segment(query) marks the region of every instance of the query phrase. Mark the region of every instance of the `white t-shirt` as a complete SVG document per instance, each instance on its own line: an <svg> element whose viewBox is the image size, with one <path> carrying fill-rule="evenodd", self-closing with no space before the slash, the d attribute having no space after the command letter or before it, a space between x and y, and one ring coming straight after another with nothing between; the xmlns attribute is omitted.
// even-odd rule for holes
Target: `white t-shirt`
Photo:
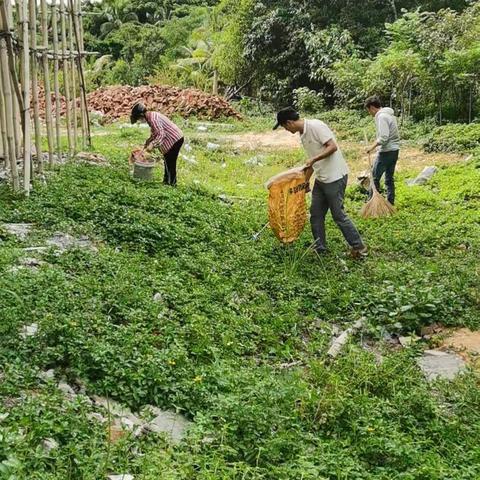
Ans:
<svg viewBox="0 0 480 480"><path fill-rule="evenodd" d="M331 140L338 146L335 136L331 130L323 121L315 120L305 120L304 131L300 138L303 146L308 155L309 160L321 154L325 148L324 144ZM338 150L328 157L313 164L314 173L317 180L323 183L332 183L342 178L349 173L348 166L339 147Z"/></svg>

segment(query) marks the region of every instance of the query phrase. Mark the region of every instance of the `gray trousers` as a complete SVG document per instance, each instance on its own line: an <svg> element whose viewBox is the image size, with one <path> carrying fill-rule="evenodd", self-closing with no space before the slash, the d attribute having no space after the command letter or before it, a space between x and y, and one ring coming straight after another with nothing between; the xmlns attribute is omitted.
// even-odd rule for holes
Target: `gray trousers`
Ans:
<svg viewBox="0 0 480 480"><path fill-rule="evenodd" d="M325 220L326 214L329 209L335 222L341 231L346 241L353 248L360 249L365 247L358 231L353 223L346 214L344 208L344 198L348 177L346 174L343 178L331 183L323 183L316 180L314 186L312 193L311 215L310 219L313 236L315 241L314 248L320 252L326 250L326 243Z"/></svg>

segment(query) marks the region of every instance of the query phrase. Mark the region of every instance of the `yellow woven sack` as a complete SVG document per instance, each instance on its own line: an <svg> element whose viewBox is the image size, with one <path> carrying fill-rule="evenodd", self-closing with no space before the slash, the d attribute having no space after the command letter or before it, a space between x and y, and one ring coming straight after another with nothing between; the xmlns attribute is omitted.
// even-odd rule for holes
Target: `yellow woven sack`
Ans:
<svg viewBox="0 0 480 480"><path fill-rule="evenodd" d="M266 185L269 191L269 220L270 226L276 236L282 243L287 244L291 243L298 239L304 229L307 218L306 199L306 193L308 185L306 174L302 167L289 170L274 177L269 180Z"/></svg>

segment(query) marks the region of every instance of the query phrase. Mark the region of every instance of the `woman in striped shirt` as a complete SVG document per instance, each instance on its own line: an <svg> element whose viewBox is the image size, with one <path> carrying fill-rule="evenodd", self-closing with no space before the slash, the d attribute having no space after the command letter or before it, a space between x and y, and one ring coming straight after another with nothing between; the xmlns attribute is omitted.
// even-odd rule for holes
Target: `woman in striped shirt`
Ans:
<svg viewBox="0 0 480 480"><path fill-rule="evenodd" d="M163 184L175 186L177 182L176 173L177 159L181 148L184 142L184 135L180 128L164 115L158 112L150 111L141 103L136 103L132 109L131 116L132 125L138 121L147 123L151 130L151 134L145 143L144 149L151 152L154 148L158 148L162 153L164 157L165 170Z"/></svg>

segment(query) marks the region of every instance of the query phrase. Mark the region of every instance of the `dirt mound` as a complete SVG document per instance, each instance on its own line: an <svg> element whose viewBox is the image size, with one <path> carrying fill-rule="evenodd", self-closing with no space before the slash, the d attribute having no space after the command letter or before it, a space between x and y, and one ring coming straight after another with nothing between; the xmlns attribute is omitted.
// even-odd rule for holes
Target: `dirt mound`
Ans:
<svg viewBox="0 0 480 480"><path fill-rule="evenodd" d="M217 96L210 95L195 89L182 89L174 87L168 87L157 85L136 87L126 86L107 87L96 90L88 95L89 108L103 113L109 122L129 115L133 104L138 101L142 101L148 108L160 111L166 115L179 114L184 117L193 115L207 119L215 119L223 117L231 117L240 118L240 116L227 101Z"/></svg>
<svg viewBox="0 0 480 480"><path fill-rule="evenodd" d="M111 122L129 116L134 103L141 101L150 109L157 110L167 115L178 114L184 117L193 116L210 120L226 117L241 118L240 114L234 110L230 104L222 98L194 89L183 89L175 87L169 87L158 85L136 87L126 86L119 86L103 87L87 95L89 110L100 112L105 116L105 122ZM40 112L45 113L45 98L43 89L40 88L39 97ZM66 105L65 98L61 96L61 115L65 115ZM52 93L52 105L55 97ZM76 104L79 108L79 98Z"/></svg>

